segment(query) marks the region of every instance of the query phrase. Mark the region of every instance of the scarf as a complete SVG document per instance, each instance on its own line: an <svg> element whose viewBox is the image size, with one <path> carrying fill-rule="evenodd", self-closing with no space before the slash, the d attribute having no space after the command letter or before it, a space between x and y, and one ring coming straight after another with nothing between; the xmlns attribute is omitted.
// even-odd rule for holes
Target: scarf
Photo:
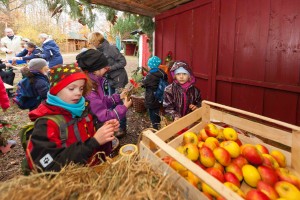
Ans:
<svg viewBox="0 0 300 200"><path fill-rule="evenodd" d="M160 69L158 68L152 68L149 72L149 73L153 73L158 71Z"/></svg>
<svg viewBox="0 0 300 200"><path fill-rule="evenodd" d="M49 103L51 105L57 106L65 109L71 113L72 114L72 118L79 117L81 117L82 114L85 109L85 100L82 96L78 103L74 104L69 104L62 100L57 96L50 94L50 92L48 92L47 95L47 103Z"/></svg>
<svg viewBox="0 0 300 200"><path fill-rule="evenodd" d="M6 36L11 40L13 40L14 36L15 35L11 36Z"/></svg>

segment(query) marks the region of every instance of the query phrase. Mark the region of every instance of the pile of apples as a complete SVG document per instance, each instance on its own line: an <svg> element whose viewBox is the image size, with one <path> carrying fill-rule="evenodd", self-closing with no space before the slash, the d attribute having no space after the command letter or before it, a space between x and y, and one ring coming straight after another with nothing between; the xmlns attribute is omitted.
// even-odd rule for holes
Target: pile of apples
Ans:
<svg viewBox="0 0 300 200"><path fill-rule="evenodd" d="M219 129L216 125L209 123L197 134L189 131L184 133L182 145L176 149L203 169L226 186L247 200L273 200L277 199L294 200L300 200L300 179L286 168L286 159L284 154L277 150L269 151L266 147L260 144L242 144L238 137L238 133L232 127L222 128ZM225 199L191 172L170 156L167 156L162 159L186 179L186 180L199 189L210 199L216 199L218 200ZM240 188L243 181L252 188L245 194Z"/></svg>

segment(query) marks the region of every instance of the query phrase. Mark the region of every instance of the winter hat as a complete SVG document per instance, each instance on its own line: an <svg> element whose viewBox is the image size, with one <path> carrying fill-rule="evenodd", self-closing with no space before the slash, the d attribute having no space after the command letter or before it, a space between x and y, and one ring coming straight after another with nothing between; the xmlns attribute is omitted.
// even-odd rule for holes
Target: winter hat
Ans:
<svg viewBox="0 0 300 200"><path fill-rule="evenodd" d="M99 51L94 49L89 49L77 55L76 58L78 65L83 71L93 72L97 70L101 69L109 65L107 59L102 52Z"/></svg>
<svg viewBox="0 0 300 200"><path fill-rule="evenodd" d="M190 74L184 67L180 67L174 71L174 73L175 75L179 73L184 73L188 75L190 75Z"/></svg>
<svg viewBox="0 0 300 200"><path fill-rule="evenodd" d="M158 68L161 63L161 59L159 57L155 56L151 57L148 61L148 65L151 69L156 68Z"/></svg>
<svg viewBox="0 0 300 200"><path fill-rule="evenodd" d="M48 66L46 60L45 60L41 58L33 58L35 59L31 59L28 64L29 70L31 72L39 72L43 67Z"/></svg>
<svg viewBox="0 0 300 200"><path fill-rule="evenodd" d="M50 84L50 94L55 95L65 87L70 84L70 83L80 79L84 79L87 80L87 78L80 68L73 65L69 65L65 66L58 65L50 69L50 78L49 76Z"/></svg>

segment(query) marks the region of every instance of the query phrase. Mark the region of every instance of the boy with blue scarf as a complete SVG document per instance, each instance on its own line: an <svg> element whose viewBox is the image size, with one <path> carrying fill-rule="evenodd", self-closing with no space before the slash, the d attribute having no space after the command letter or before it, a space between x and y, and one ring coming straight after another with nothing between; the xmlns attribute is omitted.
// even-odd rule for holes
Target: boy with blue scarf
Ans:
<svg viewBox="0 0 300 200"><path fill-rule="evenodd" d="M142 82L142 86L146 89L145 94L145 107L147 108L151 122L152 122L152 127L155 129L159 129L161 119L159 113L161 105L162 107L162 102L158 102L160 101L155 97L155 93L159 85L160 79L164 79L166 82L168 79L167 74L162 70L159 67L161 63L161 59L156 56L152 56L148 61L148 66L150 70L143 80Z"/></svg>
<svg viewBox="0 0 300 200"><path fill-rule="evenodd" d="M95 164L93 157L97 152L104 152L107 157L111 152L111 142L114 138L114 131L118 130L119 126L119 122L115 119L107 121L101 128L95 130L92 117L87 108L88 104L83 96L91 90L87 83L87 78L80 68L73 66L57 66L50 69L50 90L47 95L47 100L38 106L39 107L28 114L30 118L35 124L31 138L28 143L26 151L26 157L30 170L37 169L40 171L59 171L65 165L71 162L81 164ZM51 117L60 115L64 118L59 123L55 122ZM68 133L63 137L63 130Z"/></svg>

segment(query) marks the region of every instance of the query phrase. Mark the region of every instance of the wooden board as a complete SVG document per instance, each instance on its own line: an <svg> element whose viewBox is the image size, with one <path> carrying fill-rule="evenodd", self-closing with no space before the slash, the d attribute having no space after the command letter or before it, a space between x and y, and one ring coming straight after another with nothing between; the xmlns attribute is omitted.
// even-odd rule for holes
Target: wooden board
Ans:
<svg viewBox="0 0 300 200"><path fill-rule="evenodd" d="M241 197L227 188L221 183L208 174L197 165L178 152L176 149L182 142L183 135L177 135L177 132L189 126L189 130L197 133L208 123L212 121L216 121L230 125L246 132L252 133L250 137L242 134L238 135L243 144L247 143L254 144L261 144L265 146L270 150L276 149L281 151L286 157L288 167L294 172L300 172L300 163L299 159L300 153L300 127L289 124L276 120L238 109L207 101L203 101L202 107L174 122L166 127L155 133L149 130L142 133L142 140L140 144L141 145L154 155L148 158L155 162L168 155L174 158L185 167L214 189L221 195L227 199L238 200L242 199ZM282 150L280 145L278 146L267 144L255 136L256 135L264 139L270 140L291 147L291 152ZM246 192L251 189L251 188L244 183L242 186L243 191ZM145 151L141 151L139 155L143 157ZM184 178L185 183L190 184L185 180ZM190 197L186 199L194 199ZM200 194L202 192L196 191Z"/></svg>

